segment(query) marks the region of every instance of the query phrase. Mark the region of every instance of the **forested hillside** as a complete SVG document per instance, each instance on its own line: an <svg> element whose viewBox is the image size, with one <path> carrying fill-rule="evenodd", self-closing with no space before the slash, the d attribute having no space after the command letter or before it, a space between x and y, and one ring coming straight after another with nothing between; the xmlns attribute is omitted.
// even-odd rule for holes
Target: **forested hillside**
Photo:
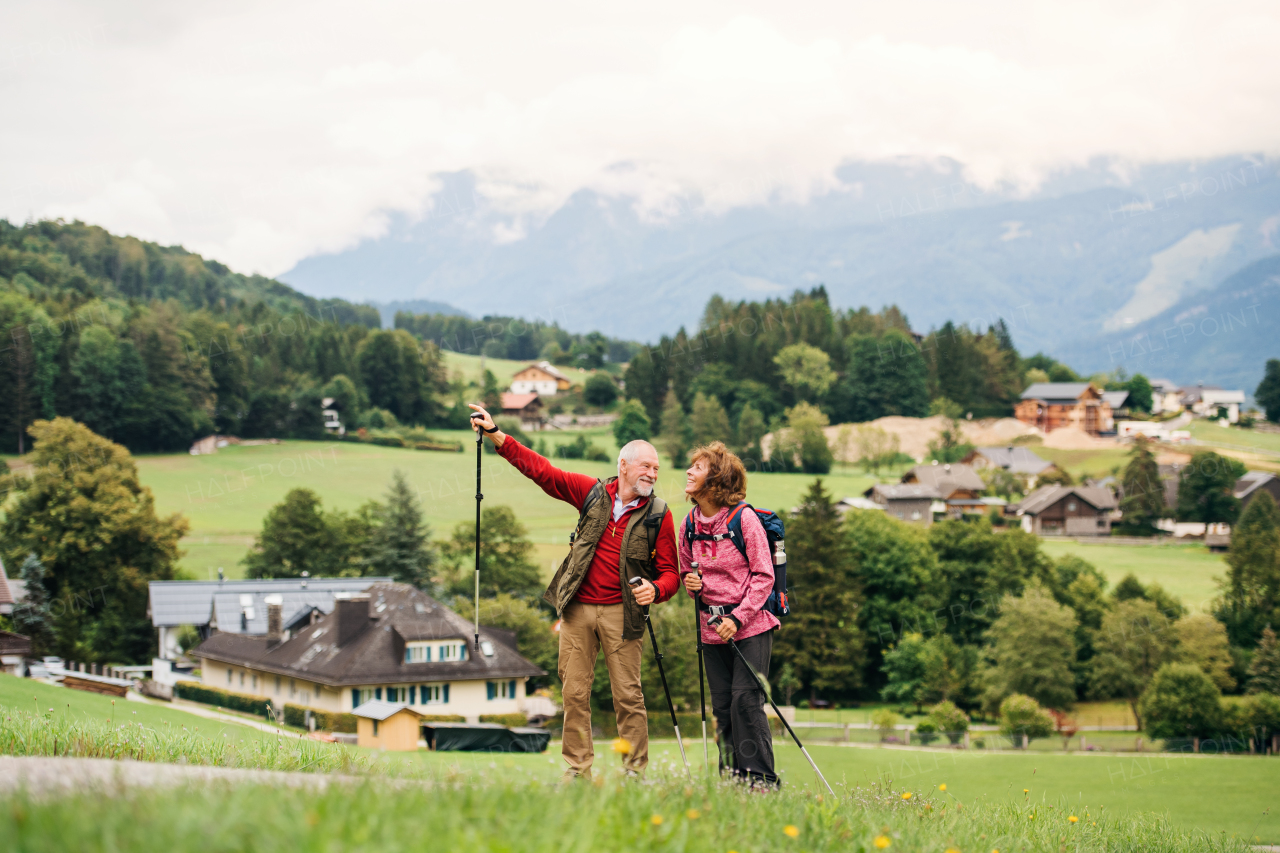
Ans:
<svg viewBox="0 0 1280 853"><path fill-rule="evenodd" d="M30 447L24 431L35 419L67 415L135 451L182 450L196 437L214 430L244 436L316 436L321 434L319 400L323 395L340 398L351 415L368 406L386 409L405 421L430 424L444 417L445 376L438 349L401 332L380 331L377 309L336 299L316 300L272 279L242 275L178 247L163 247L80 223L46 221L17 226L0 219L0 385L6 405L0 410L0 451L13 453Z"/></svg>

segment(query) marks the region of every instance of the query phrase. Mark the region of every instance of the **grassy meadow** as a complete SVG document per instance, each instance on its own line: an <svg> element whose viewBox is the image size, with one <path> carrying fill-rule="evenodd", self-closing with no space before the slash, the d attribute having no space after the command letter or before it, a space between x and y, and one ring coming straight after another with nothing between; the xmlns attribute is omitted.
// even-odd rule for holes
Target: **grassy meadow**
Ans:
<svg viewBox="0 0 1280 853"><path fill-rule="evenodd" d="M214 579L220 566L229 578L243 576L241 560L259 532L266 512L292 488L308 487L320 494L325 506L352 510L370 498L381 499L394 469L404 470L419 494L434 537L447 539L456 524L474 519L475 456L473 434L469 431L434 431L441 440L464 441L463 453L427 452L345 442L286 441L276 445L224 448L211 456L169 455L137 456L142 481L152 489L159 513L181 512L192 526L182 545L186 552L181 565L193 579ZM543 571L549 575L554 561L562 558L578 514L568 505L550 498L496 455L486 453L483 461L485 505L511 505L535 542ZM808 474L754 474L750 480L750 499L759 506L781 508L794 507L814 478ZM823 480L836 497L859 494L873 481L856 470L836 470ZM673 471L665 459L657 491L683 516L683 470ZM595 429L577 433L543 433L549 444L567 443L582 434L614 455L617 447L609 429ZM616 464L562 459L555 463L566 469L601 477L614 473Z"/></svg>
<svg viewBox="0 0 1280 853"><path fill-rule="evenodd" d="M1096 566L1113 586L1127 574L1132 573L1145 584L1155 582L1183 600L1184 605L1194 611L1208 611L1210 603L1217 594L1214 578L1226 574L1226 565L1221 554L1210 553L1202 544L1172 544L1126 545L1109 543L1104 540L1094 543L1085 543L1075 540L1042 539L1041 546L1044 552L1055 558L1068 554L1075 554Z"/></svg>

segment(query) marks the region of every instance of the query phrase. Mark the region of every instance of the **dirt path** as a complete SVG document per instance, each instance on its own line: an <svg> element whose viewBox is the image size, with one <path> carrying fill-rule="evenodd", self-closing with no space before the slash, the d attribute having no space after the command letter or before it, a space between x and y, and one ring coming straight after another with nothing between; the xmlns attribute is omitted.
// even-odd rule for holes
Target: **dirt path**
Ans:
<svg viewBox="0 0 1280 853"><path fill-rule="evenodd" d="M361 784L370 780L361 777L228 768L93 758L35 757L0 756L0 795L24 790L38 796L88 792L118 793L127 788L144 787L171 788L186 784L206 785L210 783L237 784L250 783L322 790L333 784Z"/></svg>

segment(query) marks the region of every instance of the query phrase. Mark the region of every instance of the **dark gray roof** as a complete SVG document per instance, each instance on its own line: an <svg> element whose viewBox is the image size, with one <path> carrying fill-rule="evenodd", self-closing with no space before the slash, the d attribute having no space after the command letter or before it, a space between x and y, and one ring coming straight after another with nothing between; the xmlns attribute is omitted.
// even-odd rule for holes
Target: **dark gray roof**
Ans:
<svg viewBox="0 0 1280 853"><path fill-rule="evenodd" d="M943 498L943 494L931 485L916 483L910 484L879 484L868 490L867 495L878 502L898 500L939 500Z"/></svg>
<svg viewBox="0 0 1280 853"><path fill-rule="evenodd" d="M266 613L265 596L275 594L283 596L284 616L290 618L306 605L317 606L326 613L332 611L334 593L360 593L376 582L391 580L387 578L296 578L290 579L209 581L154 581L149 583L149 613L154 627L173 627L184 625L204 626L215 622L220 631L235 633L266 634Z"/></svg>
<svg viewBox="0 0 1280 853"><path fill-rule="evenodd" d="M1019 513L1036 515L1051 507L1071 495L1075 496L1099 510L1108 510L1117 508L1118 504L1114 495L1108 490L1103 488L1079 486L1048 485L1037 489L1018 505Z"/></svg>
<svg viewBox="0 0 1280 853"><path fill-rule="evenodd" d="M195 656L305 679L330 686L410 683L414 682L538 676L546 673L507 645L511 634L481 627L481 640L491 643L494 653L491 657L472 648L473 625L426 594L406 584L383 582L368 587L367 622L343 645L337 644L339 612L332 612L283 643L274 644L266 638L223 633L215 634L191 652ZM468 643L468 658L464 661L405 663L403 652L405 641L458 639Z"/></svg>
<svg viewBox="0 0 1280 853"><path fill-rule="evenodd" d="M1015 474L1034 476L1053 466L1053 463L1040 457L1026 447L1020 446L1006 446L1002 447L977 447L973 452L987 459L993 466L1007 470Z"/></svg>
<svg viewBox="0 0 1280 853"><path fill-rule="evenodd" d="M1270 481L1278 479L1276 475L1270 472L1260 471L1248 471L1245 475L1238 479L1233 490L1233 494L1237 498L1247 497Z"/></svg>
<svg viewBox="0 0 1280 853"><path fill-rule="evenodd" d="M908 482L908 478L914 477L919 483L931 486L936 489L944 496L949 496L958 489L962 489L980 492L984 490L986 486L980 475L970 466L962 463L944 464L918 465L912 468L904 477L904 482Z"/></svg>
<svg viewBox="0 0 1280 853"><path fill-rule="evenodd" d="M1021 399L1026 400L1031 399L1049 402L1062 401L1077 401L1092 384L1088 382L1051 382L1049 383L1034 383L1021 393Z"/></svg>
<svg viewBox="0 0 1280 853"><path fill-rule="evenodd" d="M1121 408L1127 403L1129 396L1129 392L1124 390L1118 391L1104 391L1101 395L1102 399L1113 409L1117 409Z"/></svg>

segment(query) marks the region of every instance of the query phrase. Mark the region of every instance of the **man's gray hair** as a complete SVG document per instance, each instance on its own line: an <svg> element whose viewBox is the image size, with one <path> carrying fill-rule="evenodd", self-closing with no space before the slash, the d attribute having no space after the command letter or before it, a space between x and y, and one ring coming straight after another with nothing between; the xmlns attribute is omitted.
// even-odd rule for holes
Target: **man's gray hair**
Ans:
<svg viewBox="0 0 1280 853"><path fill-rule="evenodd" d="M647 448L654 451L655 455L657 454L656 448L649 442L644 440L632 440L622 447L619 454L618 459L619 469L622 462L633 463L639 451L643 448Z"/></svg>

